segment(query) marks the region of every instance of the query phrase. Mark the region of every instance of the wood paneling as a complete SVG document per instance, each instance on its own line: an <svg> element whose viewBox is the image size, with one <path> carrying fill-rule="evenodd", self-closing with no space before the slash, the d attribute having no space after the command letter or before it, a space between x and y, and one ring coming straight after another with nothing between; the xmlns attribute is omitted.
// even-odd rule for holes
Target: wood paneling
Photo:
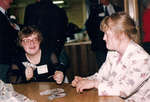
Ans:
<svg viewBox="0 0 150 102"><path fill-rule="evenodd" d="M68 55L69 59L69 63L70 63L69 67L67 71L67 76L69 79L69 81L72 81L73 80L75 75L81 76L84 77L91 75L98 71L98 67L97 67L95 55L91 50L91 45L89 44L82 44L78 45L73 45L65 46L65 49Z"/></svg>

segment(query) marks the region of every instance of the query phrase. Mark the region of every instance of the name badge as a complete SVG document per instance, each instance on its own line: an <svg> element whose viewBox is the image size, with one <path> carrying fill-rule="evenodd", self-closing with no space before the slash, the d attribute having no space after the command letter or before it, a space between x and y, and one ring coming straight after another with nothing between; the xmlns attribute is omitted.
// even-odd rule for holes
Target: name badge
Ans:
<svg viewBox="0 0 150 102"><path fill-rule="evenodd" d="M41 66L37 66L37 70L38 74L41 74L48 73L48 69L47 65L43 65Z"/></svg>
<svg viewBox="0 0 150 102"><path fill-rule="evenodd" d="M102 17L106 15L105 14L103 11L103 13L99 13L98 16Z"/></svg>

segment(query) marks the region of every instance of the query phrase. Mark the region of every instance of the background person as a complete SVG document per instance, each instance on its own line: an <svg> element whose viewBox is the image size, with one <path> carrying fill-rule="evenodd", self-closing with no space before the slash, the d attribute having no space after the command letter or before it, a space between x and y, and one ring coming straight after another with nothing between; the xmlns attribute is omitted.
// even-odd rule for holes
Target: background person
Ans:
<svg viewBox="0 0 150 102"><path fill-rule="evenodd" d="M85 89L97 88L98 90L98 95L101 96L119 96L126 100L124 101L127 102L149 102L150 90L149 83L150 85L150 57L148 53L137 43L135 42L139 42L138 33L135 25L134 20L131 19L130 16L125 13L121 12L113 14L112 15L104 18L100 26L101 30L104 31L104 35L103 39L105 40L107 49L109 50L107 54L106 60L98 72L93 75L86 78L84 78L77 76L75 78L72 82L72 86L76 87L77 92L81 92Z"/></svg>
<svg viewBox="0 0 150 102"><path fill-rule="evenodd" d="M11 25L11 24L8 19L6 13L9 8L10 8L10 4L14 1L12 0L0 0L0 79L5 82L8 82L7 73L12 63L12 61L15 55L16 55L17 43L16 45L17 39L17 33L18 31L14 29Z"/></svg>
<svg viewBox="0 0 150 102"><path fill-rule="evenodd" d="M25 52L21 52L16 59L16 63L15 63L19 69L21 73L23 82L30 81L53 81L55 80L58 84L62 83L64 77L64 73L65 69L64 70L64 65L59 63L59 61L56 56L55 53L47 51L45 48L41 48L40 44L41 44L43 37L42 39L42 35L40 32L36 27L32 26L26 26L28 27L24 27L20 32L19 30L19 43L23 48Z"/></svg>
<svg viewBox="0 0 150 102"><path fill-rule="evenodd" d="M96 62L99 68L102 65L105 60L106 54L107 54L107 50L105 44L105 40L104 42L103 37L104 33L99 29L100 23L104 17L109 16L114 13L119 11L123 11L122 10L121 8L114 5L110 3L110 0L98 0L98 2L100 2L95 5L90 5L90 13L85 25L86 27L87 32L91 41L92 41L91 48L93 52L94 50L94 52L96 56Z"/></svg>

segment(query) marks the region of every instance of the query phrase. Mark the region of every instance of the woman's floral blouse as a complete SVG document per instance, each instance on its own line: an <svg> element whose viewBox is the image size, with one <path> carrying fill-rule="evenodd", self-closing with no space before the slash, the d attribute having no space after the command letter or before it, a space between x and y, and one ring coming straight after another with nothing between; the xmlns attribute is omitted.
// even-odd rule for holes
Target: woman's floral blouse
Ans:
<svg viewBox="0 0 150 102"><path fill-rule="evenodd" d="M25 96L16 92L15 90L14 92L13 86L10 84L5 84L1 79L0 82L0 102L37 102L33 100L31 100Z"/></svg>
<svg viewBox="0 0 150 102"><path fill-rule="evenodd" d="M132 41L131 42L128 46L121 60L118 62L119 55L120 54L114 51L110 51L108 52L106 60L100 69L99 72L87 78L91 80L95 80L99 81L98 90L99 97L100 96L104 95L115 96L119 96L127 99L124 100L127 102L150 102L150 57L148 53L144 51L142 47Z"/></svg>

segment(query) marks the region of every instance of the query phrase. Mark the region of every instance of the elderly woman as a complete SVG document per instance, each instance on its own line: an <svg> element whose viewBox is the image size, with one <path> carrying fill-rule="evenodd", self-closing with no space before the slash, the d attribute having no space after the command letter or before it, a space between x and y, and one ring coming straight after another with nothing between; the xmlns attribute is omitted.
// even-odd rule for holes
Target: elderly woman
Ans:
<svg viewBox="0 0 150 102"><path fill-rule="evenodd" d="M18 35L19 35L19 43L24 50L24 52L18 55L16 62L17 67L21 70L22 76L23 81L53 81L55 80L58 84L62 83L64 76L63 71L64 73L64 66L61 64L59 62L56 56L53 52L50 52L46 51L46 48L41 48L40 44L41 44L43 37L42 39L42 35L40 32L36 27L32 26L29 26L25 27L20 31Z"/></svg>
<svg viewBox="0 0 150 102"><path fill-rule="evenodd" d="M140 46L138 45L137 40L138 42L137 30L134 22L130 17L130 16L125 13L121 12L117 12L119 13L112 14L111 16L107 17L104 18L100 26L101 30L105 33L103 38L106 42L106 46L109 51L108 51L106 60L103 64L98 72L91 76L86 78L84 78L77 76L75 78L72 82L72 86L76 87L77 92L81 92L85 89L97 88L98 90L98 95L101 96L105 95L106 96L119 96L123 98L127 102L149 102L150 98L150 79L149 81L150 75L150 57L148 53Z"/></svg>

